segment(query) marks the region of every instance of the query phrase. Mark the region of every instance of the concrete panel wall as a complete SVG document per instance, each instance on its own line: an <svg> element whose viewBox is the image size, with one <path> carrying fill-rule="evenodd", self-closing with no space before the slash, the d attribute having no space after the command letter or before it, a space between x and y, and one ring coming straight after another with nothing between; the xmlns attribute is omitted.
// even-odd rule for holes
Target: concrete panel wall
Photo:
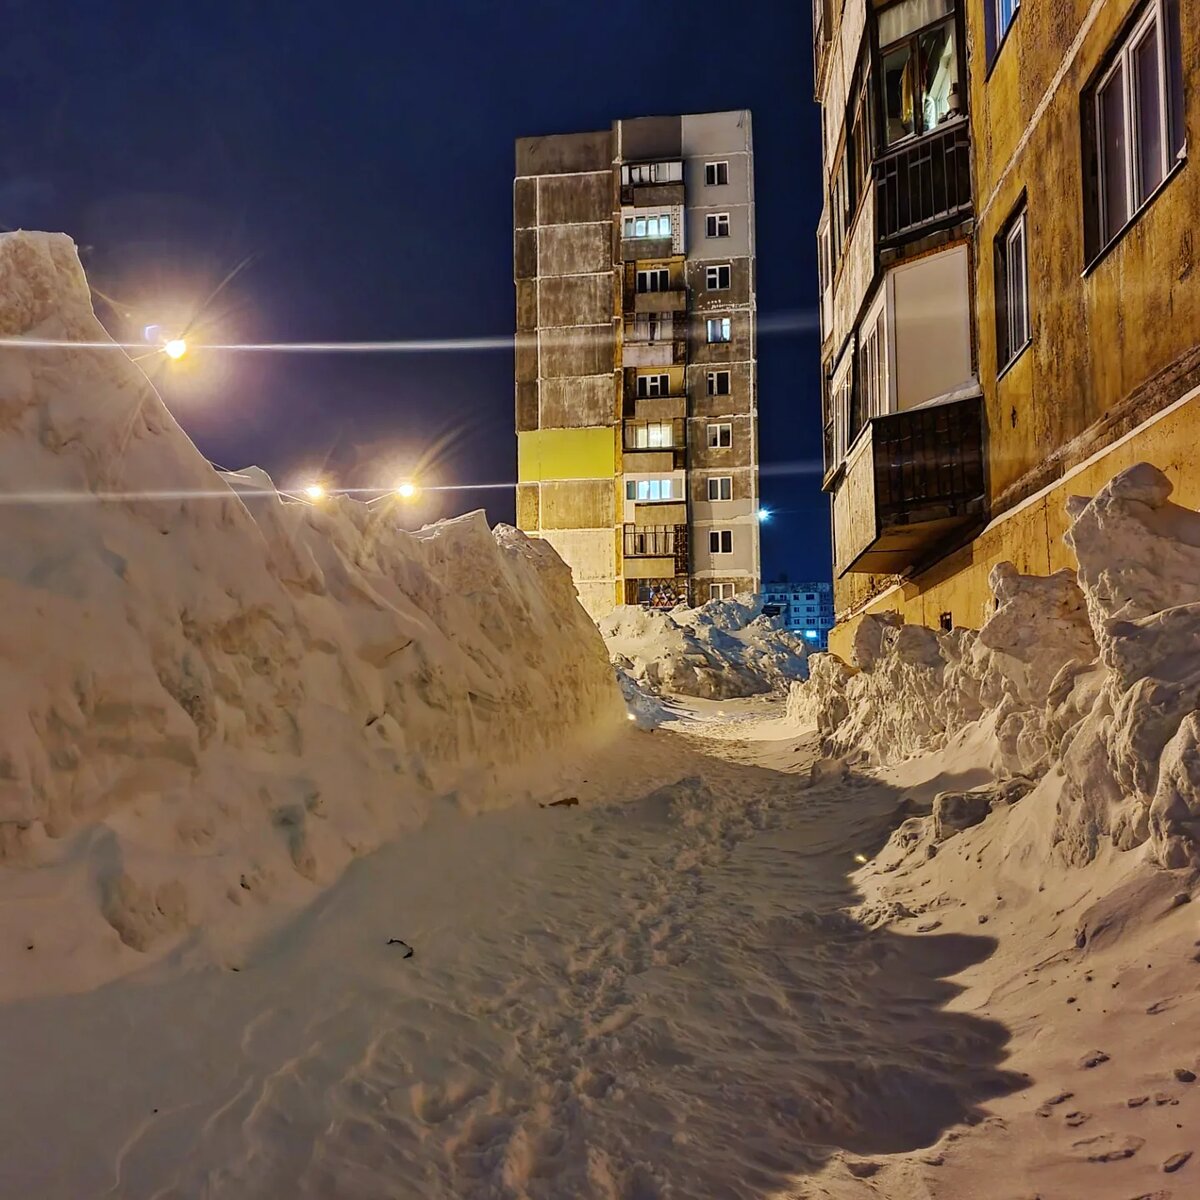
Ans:
<svg viewBox="0 0 1200 1200"><path fill-rule="evenodd" d="M690 204L686 210L686 242L688 258L712 261L724 261L731 257L747 256L752 252L753 240L752 212L744 196L740 203L721 201L710 206L696 207ZM706 235L706 216L714 213L728 213L730 234L726 237L711 238Z"/></svg>
<svg viewBox="0 0 1200 1200"><path fill-rule="evenodd" d="M518 484L516 496L516 516L518 528L528 531L536 531L539 526L540 513L539 498L539 485L535 483Z"/></svg>
<svg viewBox="0 0 1200 1200"><path fill-rule="evenodd" d="M752 364L746 361L719 365L722 369L729 368L731 375L729 395L707 396L707 374L710 367L700 364L688 366L687 385L692 415L699 417L711 417L730 414L748 414L751 407L752 385Z"/></svg>
<svg viewBox="0 0 1200 1200"><path fill-rule="evenodd" d="M616 471L616 445L614 429L610 427L583 429L541 429L518 434L518 475L522 482L553 480L611 478Z"/></svg>
<svg viewBox="0 0 1200 1200"><path fill-rule="evenodd" d="M567 326L608 324L611 320L612 308L612 278L608 273L597 275L579 275L543 278L538 282L537 299L540 325L544 328Z"/></svg>
<svg viewBox="0 0 1200 1200"><path fill-rule="evenodd" d="M597 375L612 371L614 367L614 333L611 324L540 330L538 337L539 372L542 379Z"/></svg>
<svg viewBox="0 0 1200 1200"><path fill-rule="evenodd" d="M624 161L663 159L678 159L682 154L682 118L678 116L648 117L621 120L616 123L617 149L620 156Z"/></svg>
<svg viewBox="0 0 1200 1200"><path fill-rule="evenodd" d="M690 260L687 265L687 283L692 303L692 310L700 312L750 304L753 299L752 258L717 257L708 262L697 260ZM727 263L730 267L730 288L709 290L707 286L707 266Z"/></svg>
<svg viewBox="0 0 1200 1200"><path fill-rule="evenodd" d="M599 173L588 175L556 176L541 177L537 181L537 223L542 226L594 222L609 219L613 208L613 186L611 168Z"/></svg>
<svg viewBox="0 0 1200 1200"><path fill-rule="evenodd" d="M543 482L540 486L540 521L542 530L600 528L613 525L615 509L614 483L612 479L587 479L555 482Z"/></svg>
<svg viewBox="0 0 1200 1200"><path fill-rule="evenodd" d="M695 364L709 364L720 365L751 360L753 355L752 332L752 316L747 310L735 310L726 312L714 311L692 317L689 322L689 362ZM731 317L731 340L727 342L708 343L706 320L726 315Z"/></svg>
<svg viewBox="0 0 1200 1200"><path fill-rule="evenodd" d="M515 175L519 176L598 171L611 164L613 156L611 132L606 130L569 134L560 134L521 138L516 141Z"/></svg>
<svg viewBox="0 0 1200 1200"><path fill-rule="evenodd" d="M752 119L749 110L729 110L720 112L684 115L681 119L682 153L686 156L710 154L718 155L750 150L752 143Z"/></svg>
<svg viewBox="0 0 1200 1200"><path fill-rule="evenodd" d="M605 425L614 421L615 401L615 386L612 374L590 376L544 379L540 383L541 412L540 423L542 427L581 427Z"/></svg>
<svg viewBox="0 0 1200 1200"><path fill-rule="evenodd" d="M545 530L540 535L555 548L560 555L571 567L576 584L615 579L615 531L610 527L605 529L583 530Z"/></svg>
<svg viewBox="0 0 1200 1200"><path fill-rule="evenodd" d="M728 574L752 574L757 555L758 525L743 519L726 522L717 522L710 526L693 523L692 550L693 573L698 576ZM729 554L713 554L710 549L710 531L728 529L732 532L733 553Z"/></svg>
<svg viewBox="0 0 1200 1200"><path fill-rule="evenodd" d="M595 224L541 227L537 232L536 275L545 276L606 272L611 271L611 222Z"/></svg>

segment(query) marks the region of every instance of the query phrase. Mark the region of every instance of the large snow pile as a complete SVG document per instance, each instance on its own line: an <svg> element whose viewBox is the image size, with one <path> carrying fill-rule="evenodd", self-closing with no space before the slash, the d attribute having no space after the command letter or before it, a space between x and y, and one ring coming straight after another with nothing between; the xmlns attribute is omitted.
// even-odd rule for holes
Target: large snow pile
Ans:
<svg viewBox="0 0 1200 1200"><path fill-rule="evenodd" d="M604 645L576 599L569 572L550 546L503 525L491 533L479 512L411 534L397 528L385 510L340 499L316 506L281 499L262 472L220 477L180 430L141 371L120 350L0 347L0 463L4 493L25 495L0 507L0 929L5 944L31 947L20 972L4 971L9 991L91 986L194 934L196 938L250 937L271 913L304 902L358 856L422 819L439 799L477 806L505 801L505 772L587 736L603 737L625 718ZM4 337L107 343L72 243L62 235L16 233L0 237L0 331Z"/></svg>
<svg viewBox="0 0 1200 1200"><path fill-rule="evenodd" d="M804 643L782 627L778 620L761 614L761 606L754 601L737 600L711 601L697 608L678 607L670 611L621 606L600 621L600 628L615 664L640 686L654 690L714 699L748 696L785 688L790 682L806 678L807 651Z"/></svg>
<svg viewBox="0 0 1200 1200"><path fill-rule="evenodd" d="M1170 503L1171 484L1159 469L1142 463L1116 476L1093 499L1073 498L1068 540L1079 568L1047 577L1022 576L1009 564L999 564L991 575L996 609L980 630L943 633L902 623L896 613L866 617L856 632L852 668L827 655L814 659L810 682L792 687L788 711L799 722L818 724L828 753L887 762L942 748L951 739L985 734L995 774L1051 778L1059 791L1052 839L1070 864L1091 862L1105 838L1121 850L1147 844L1154 859L1167 868L1200 864L1200 514Z"/></svg>

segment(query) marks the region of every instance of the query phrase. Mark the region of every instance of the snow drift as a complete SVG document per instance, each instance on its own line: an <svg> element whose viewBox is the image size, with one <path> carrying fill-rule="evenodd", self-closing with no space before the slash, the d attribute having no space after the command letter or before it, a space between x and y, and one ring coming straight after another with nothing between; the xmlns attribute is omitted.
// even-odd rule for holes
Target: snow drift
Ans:
<svg viewBox="0 0 1200 1200"><path fill-rule="evenodd" d="M782 627L777 620L761 615L761 606L754 601L737 600L711 601L697 608L678 607L669 611L621 606L599 622L604 639L617 667L642 688L713 699L749 696L787 687L790 682L805 678L807 651L804 643Z"/></svg>
<svg viewBox="0 0 1200 1200"><path fill-rule="evenodd" d="M335 499L316 507L282 498L261 471L221 476L197 453L137 366L114 348L44 349L0 346L0 468L9 500L0 507L0 924L6 943L30 948L17 973L4 971L11 992L92 985L195 933L198 938L248 937L278 908L305 902L353 859L421 820L441 797L472 806L505 802L504 772L579 739L603 737L625 714L603 644L575 596L569 572L550 546L503 525L491 533L478 512L410 534L395 527L386 509ZM17 233L0 236L0 328L6 337L107 343L72 243L62 235Z"/></svg>
<svg viewBox="0 0 1200 1200"><path fill-rule="evenodd" d="M1156 862L1165 867L1200 865L1200 514L1170 503L1171 484L1159 469L1143 463L1118 474L1092 499L1072 498L1067 536L1079 568L1047 577L1022 576L1007 562L992 571L995 610L980 630L943 633L902 623L897 613L864 617L855 633L852 668L829 655L814 658L810 682L792 687L788 712L796 721L817 725L830 755L861 755L879 764L941 749L951 740L986 735L995 774L1046 779L1058 790L1052 840L1068 863L1079 865L1092 861L1105 838L1122 851L1145 845Z"/></svg>

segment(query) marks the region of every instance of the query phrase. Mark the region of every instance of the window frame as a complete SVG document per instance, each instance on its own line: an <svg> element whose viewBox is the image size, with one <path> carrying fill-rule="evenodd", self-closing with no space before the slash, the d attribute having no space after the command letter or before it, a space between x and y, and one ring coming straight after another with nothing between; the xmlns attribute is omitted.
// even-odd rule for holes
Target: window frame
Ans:
<svg viewBox="0 0 1200 1200"><path fill-rule="evenodd" d="M732 394L732 371L728 369L706 371L706 396L712 397ZM726 387L722 390L716 386L716 382L721 376L725 377Z"/></svg>
<svg viewBox="0 0 1200 1200"><path fill-rule="evenodd" d="M1029 224L1026 195L1022 195L994 239L994 269L997 375L997 381L1010 369L1032 343L1032 327L1029 280ZM1014 274L1013 246L1020 239L1020 271L1021 303L1019 310L1024 327L1018 330L1014 324Z"/></svg>
<svg viewBox="0 0 1200 1200"><path fill-rule="evenodd" d="M671 290L670 281L670 270L666 267L654 267L650 268L637 268L635 274L635 294L649 294L666 292ZM642 283L644 278L648 286L643 288ZM652 282L663 286L649 286Z"/></svg>
<svg viewBox="0 0 1200 1200"><path fill-rule="evenodd" d="M711 555L733 555L733 549L732 528L727 528L709 530L709 551Z"/></svg>
<svg viewBox="0 0 1200 1200"><path fill-rule="evenodd" d="M706 187L729 186L729 160L724 160L705 161L704 167ZM723 172L725 179L719 178ZM710 168L713 176L710 181Z"/></svg>
<svg viewBox="0 0 1200 1200"><path fill-rule="evenodd" d="M719 291L730 290L732 279L731 263L709 265L705 267L705 282L707 291ZM722 271L724 274L725 283L720 283ZM716 283L712 282L715 277Z"/></svg>
<svg viewBox="0 0 1200 1200"><path fill-rule="evenodd" d="M709 599L719 601L733 600L735 596L734 583L728 581L724 582L715 581L709 583Z"/></svg>
<svg viewBox="0 0 1200 1200"><path fill-rule="evenodd" d="M675 478L671 476L626 480L626 500L636 503L673 503L682 499L682 495L676 496ZM650 494L657 489L658 495Z"/></svg>
<svg viewBox="0 0 1200 1200"><path fill-rule="evenodd" d="M733 501L732 476L709 476L707 480L707 497L709 502L716 503L724 503ZM721 491L728 491L728 495L721 495ZM716 485L716 495L714 495L714 485Z"/></svg>
<svg viewBox="0 0 1200 1200"><path fill-rule="evenodd" d="M673 238L674 234L673 220L670 212L646 212L623 216L622 233L623 240L664 240ZM637 224L640 220L648 231L651 219L655 222L655 232L636 233ZM662 232L660 225L662 221L666 221L666 233Z"/></svg>
<svg viewBox="0 0 1200 1200"><path fill-rule="evenodd" d="M731 237L731 221L729 212L718 212L705 214L705 238L714 240Z"/></svg>
<svg viewBox="0 0 1200 1200"><path fill-rule="evenodd" d="M635 389L637 398L656 398L670 395L670 376L668 372L654 372L656 373L640 374L636 377Z"/></svg>
<svg viewBox="0 0 1200 1200"><path fill-rule="evenodd" d="M731 316L706 318L706 343L712 345L730 344L732 340L732 331ZM720 337L713 337L713 326L719 326Z"/></svg>
<svg viewBox="0 0 1200 1200"><path fill-rule="evenodd" d="M885 45L880 45L877 52L879 69L876 91L876 128L878 135L877 155L881 156L935 134L954 122L967 119L969 92L968 66L965 57L965 32L961 23L959 5L954 5L950 11L906 33ZM923 100L914 87L913 106L913 131L892 140L888 138L887 76L883 68L888 55L906 44L909 48L908 64L912 64L915 78L916 66L920 61L920 40L942 26L948 26L954 43L955 75L954 85L958 88L958 112L927 128L924 123Z"/></svg>
<svg viewBox="0 0 1200 1200"><path fill-rule="evenodd" d="M1187 161L1186 127L1180 127L1180 114L1185 104L1180 22L1181 6L1177 0L1149 0L1134 10L1112 41L1100 65L1081 92L1081 116L1084 168L1085 261L1083 275L1088 274L1137 221ZM1161 177L1150 189L1139 186L1144 132L1140 119L1136 52L1151 33L1157 38L1158 106ZM1121 106L1124 155L1122 186L1127 212L1121 224L1108 233L1107 188L1102 101L1105 90L1121 72Z"/></svg>
<svg viewBox="0 0 1200 1200"><path fill-rule="evenodd" d="M732 449L732 422L718 422L716 423L708 423L706 435L708 449Z"/></svg>

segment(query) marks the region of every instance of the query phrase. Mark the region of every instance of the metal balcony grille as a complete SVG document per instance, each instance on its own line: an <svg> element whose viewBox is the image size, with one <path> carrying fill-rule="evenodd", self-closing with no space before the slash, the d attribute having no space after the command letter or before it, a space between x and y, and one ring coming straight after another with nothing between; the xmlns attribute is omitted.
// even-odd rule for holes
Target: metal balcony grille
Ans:
<svg viewBox="0 0 1200 1200"><path fill-rule="evenodd" d="M887 152L879 157L874 164L878 240L885 242L967 214L971 209L969 142L968 126L966 120L956 120L951 125Z"/></svg>

